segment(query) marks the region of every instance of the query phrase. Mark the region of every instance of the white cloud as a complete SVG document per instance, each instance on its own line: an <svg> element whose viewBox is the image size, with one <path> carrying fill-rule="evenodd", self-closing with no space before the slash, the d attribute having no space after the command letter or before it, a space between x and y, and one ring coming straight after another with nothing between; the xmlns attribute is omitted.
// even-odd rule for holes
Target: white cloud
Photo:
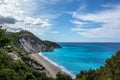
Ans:
<svg viewBox="0 0 120 80"><path fill-rule="evenodd" d="M75 26L77 23L77 26L82 26L81 25L82 23L84 27L84 23L85 21L85 26L86 25L89 25L89 23L86 23L87 22L97 23L101 25L100 27L96 26L96 28L89 29L81 27L80 28L76 27L75 27L70 30L75 31L78 33L83 36L95 38L99 37L101 38L105 37L103 38L120 38L119 33L120 35L120 5L117 5L112 8L107 10L100 11L96 13L92 13L92 14L90 13L86 14L82 14L78 12L74 12L73 14L73 18L75 18L75 20L73 21L77 20L84 21L84 22L81 23L81 21L79 25L78 24L78 22L75 22L74 21Z"/></svg>
<svg viewBox="0 0 120 80"><path fill-rule="evenodd" d="M15 29L16 31L18 27L18 29L22 29L20 28L24 29L25 25L27 28L27 30L29 30L35 33L38 31L40 32L38 33L43 33L49 29L49 26L52 24L50 24L48 19L41 18L39 17L35 18L35 17L28 14L29 13L33 13L37 6L36 7L34 2L34 4L30 4L31 1L34 1L32 0L0 0L0 14L1 18L7 19L7 23L4 22L6 22L5 20L1 22L2 24L0 25L5 25L3 26L7 27L8 31L10 28L10 31ZM10 19L17 21L13 23L15 24L9 24L8 19L12 20ZM32 8L30 9L33 11L28 11L31 10L27 8L26 10L26 7ZM32 7L27 6L28 4Z"/></svg>
<svg viewBox="0 0 120 80"><path fill-rule="evenodd" d="M57 31L53 31L50 33L55 34L59 34L59 32Z"/></svg>
<svg viewBox="0 0 120 80"><path fill-rule="evenodd" d="M83 28L79 27L74 27L76 28L71 28L72 31L77 31L78 33L81 32L87 32L87 30Z"/></svg>
<svg viewBox="0 0 120 80"><path fill-rule="evenodd" d="M87 23L88 22L84 22L77 20L71 20L72 23L80 26L81 24L81 26Z"/></svg>

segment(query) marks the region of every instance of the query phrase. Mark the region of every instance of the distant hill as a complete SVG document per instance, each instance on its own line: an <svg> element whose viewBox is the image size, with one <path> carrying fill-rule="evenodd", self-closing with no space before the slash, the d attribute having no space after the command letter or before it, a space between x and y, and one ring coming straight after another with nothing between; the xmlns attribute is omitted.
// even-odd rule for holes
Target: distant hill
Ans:
<svg viewBox="0 0 120 80"><path fill-rule="evenodd" d="M28 31L24 30L22 30L22 31L14 33L10 33L8 34L11 38L12 39L12 43L10 43L20 48L24 51L28 53L36 53L46 51L53 51L55 47L56 48L60 48L61 46L54 42L48 41L43 41L37 37L32 33Z"/></svg>

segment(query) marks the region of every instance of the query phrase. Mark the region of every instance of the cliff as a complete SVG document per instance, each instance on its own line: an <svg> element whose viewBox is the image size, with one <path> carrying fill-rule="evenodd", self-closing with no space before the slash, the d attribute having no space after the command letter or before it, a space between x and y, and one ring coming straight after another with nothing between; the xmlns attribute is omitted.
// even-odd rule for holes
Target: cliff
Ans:
<svg viewBox="0 0 120 80"><path fill-rule="evenodd" d="M33 34L30 32L26 31L22 31L15 33L9 33L4 30L0 28L0 66L0 80L72 80L70 76L65 74L57 73L62 71L61 70L61 69L52 64L48 61L38 54L33 54L41 51L51 51L55 49L53 48L57 48L61 47L57 44L53 42L47 41L43 41L38 38ZM26 54L26 52L29 53L33 53L31 54Z"/></svg>
<svg viewBox="0 0 120 80"><path fill-rule="evenodd" d="M55 47L56 48L60 48L61 46L56 43L48 41L43 41L37 37L32 33L28 31L22 30L22 31L15 33L10 33L9 36L10 36L12 40L12 44L14 44L16 46L21 48L24 52L31 53L35 53L47 51L53 51Z"/></svg>

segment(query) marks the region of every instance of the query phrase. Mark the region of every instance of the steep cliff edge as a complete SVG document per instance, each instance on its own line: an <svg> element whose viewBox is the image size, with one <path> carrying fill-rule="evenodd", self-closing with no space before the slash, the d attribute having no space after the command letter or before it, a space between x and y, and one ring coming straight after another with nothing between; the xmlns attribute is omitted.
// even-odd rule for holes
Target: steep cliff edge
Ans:
<svg viewBox="0 0 120 80"><path fill-rule="evenodd" d="M56 48L60 48L61 46L56 43L48 41L43 41L37 37L32 33L28 31L24 30L21 31L16 33L11 33L9 34L13 42L12 44L13 44L20 47L24 52L31 53L36 53L46 51L53 51L55 47Z"/></svg>

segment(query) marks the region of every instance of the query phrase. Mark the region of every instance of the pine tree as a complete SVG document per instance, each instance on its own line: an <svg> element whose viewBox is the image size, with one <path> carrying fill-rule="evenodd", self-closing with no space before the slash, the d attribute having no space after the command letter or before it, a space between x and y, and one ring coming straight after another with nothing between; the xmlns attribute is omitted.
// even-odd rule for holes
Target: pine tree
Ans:
<svg viewBox="0 0 120 80"><path fill-rule="evenodd" d="M4 47L5 46L9 43L10 43L10 39L6 34L6 30L1 28L3 27L1 25L0 27L0 48Z"/></svg>

